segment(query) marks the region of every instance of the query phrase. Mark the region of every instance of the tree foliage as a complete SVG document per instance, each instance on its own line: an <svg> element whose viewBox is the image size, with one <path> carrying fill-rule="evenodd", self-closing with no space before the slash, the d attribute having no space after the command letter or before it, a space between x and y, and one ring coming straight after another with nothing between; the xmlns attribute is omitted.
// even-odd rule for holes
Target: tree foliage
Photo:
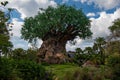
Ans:
<svg viewBox="0 0 120 80"><path fill-rule="evenodd" d="M68 41L69 40L73 40L76 36L80 36L78 37L85 39L83 38L90 37L92 33L91 34L90 27L90 20L86 17L82 11L83 10L78 10L73 7L64 5L60 5L60 6L55 7L57 8L52 7L48 7L48 8L44 10L45 9L41 9L42 11L43 12L39 12L35 17L30 17L25 19L25 22L21 31L22 35L23 38L30 41L36 40L36 38L42 38L40 39L45 40L52 37L56 37L56 40L59 40L66 35Z"/></svg>
<svg viewBox="0 0 120 80"><path fill-rule="evenodd" d="M113 25L109 27L109 29L112 33L111 38L116 38L120 37L120 18L116 19L113 23Z"/></svg>
<svg viewBox="0 0 120 80"><path fill-rule="evenodd" d="M9 38L9 33L7 27L6 28L6 23L8 19L5 15L4 12L0 11L0 49L2 52L3 53L7 53L12 46L12 44L9 40L10 36Z"/></svg>
<svg viewBox="0 0 120 80"><path fill-rule="evenodd" d="M0 80L52 80L52 76L53 78L52 74L48 73L42 65L36 63L36 62L25 60L16 60L2 57L0 61Z"/></svg>
<svg viewBox="0 0 120 80"><path fill-rule="evenodd" d="M25 60L32 61L36 61L37 58L36 53L37 55L37 50L27 49L29 50L23 50L22 48L19 48L12 50L10 57L13 59L18 60Z"/></svg>

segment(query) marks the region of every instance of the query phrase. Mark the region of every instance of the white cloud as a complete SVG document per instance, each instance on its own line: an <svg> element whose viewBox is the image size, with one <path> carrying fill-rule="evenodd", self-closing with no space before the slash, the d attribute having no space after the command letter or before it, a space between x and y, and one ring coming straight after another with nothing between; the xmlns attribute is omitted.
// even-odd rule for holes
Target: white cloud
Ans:
<svg viewBox="0 0 120 80"><path fill-rule="evenodd" d="M12 22L14 25L12 25L12 31L9 32L13 34L10 38L10 40L13 44L14 46L14 50L16 48L20 48L27 49L28 47L28 42L22 39L21 38L21 32L20 31L22 27L23 23L24 22L18 22L20 21L16 18L14 18L13 17Z"/></svg>
<svg viewBox="0 0 120 80"><path fill-rule="evenodd" d="M93 22L91 22L91 27L92 25L91 29L93 33L93 38L99 37L103 37L108 36L110 32L109 32L108 28L111 24L112 26L112 23L115 19L120 18L120 14L119 16L120 12L120 8L118 9L113 13L100 12L99 15L100 13L100 17L96 18L91 18L89 19Z"/></svg>
<svg viewBox="0 0 120 80"><path fill-rule="evenodd" d="M13 18L12 20L13 26L12 24L12 29L11 33L13 33L13 37L20 37L21 36L21 32L20 32L23 24L25 23L23 22L19 22L17 18Z"/></svg>
<svg viewBox="0 0 120 80"><path fill-rule="evenodd" d="M81 0L82 3L86 2L88 0ZM78 1L79 1L80 0L78 0Z"/></svg>
<svg viewBox="0 0 120 80"><path fill-rule="evenodd" d="M21 17L23 20L26 16L27 17L33 16L37 14L39 10L39 8L44 8L44 9L48 7L49 6L55 6L53 7L57 6L56 2L53 1L55 0L8 0L9 2L9 3L6 7L14 8L18 10L21 14L22 16ZM17 18L13 18L12 20L13 24L14 24L11 32L9 33L13 33L13 35L10 40L11 40L14 46L14 48L22 48L27 49L28 47L28 42L22 39L21 40L21 35L20 31L22 27L21 25L23 25L23 22L19 21ZM4 11L5 10L7 9L1 7L0 10ZM41 41L38 43L40 44L43 42ZM2 2L3 1L7 1L5 0L0 0ZM16 16L14 15L14 13L12 17Z"/></svg>
<svg viewBox="0 0 120 80"><path fill-rule="evenodd" d="M73 51L77 48L79 47L83 49L86 47L91 46L92 46L95 38L100 37L105 37L109 35L110 33L109 29L107 28L112 25L112 23L115 19L120 18L120 14L119 16L120 12L120 8L118 9L113 13L99 12L99 15L101 15L97 18L90 18L91 22L92 20L91 25L91 30L93 33L93 39L82 40L78 38L76 39L77 43L76 44L71 46L69 42L66 44L66 47L67 51Z"/></svg>
<svg viewBox="0 0 120 80"><path fill-rule="evenodd" d="M88 13L87 16L90 17L94 17L95 15L95 13Z"/></svg>
<svg viewBox="0 0 120 80"><path fill-rule="evenodd" d="M13 36L15 37L11 37L10 40L13 44L14 45L13 49L18 48L28 49L27 45L28 47L28 43L29 42L25 41L19 37Z"/></svg>
<svg viewBox="0 0 120 80"><path fill-rule="evenodd" d="M68 51L75 51L76 48L86 49L84 48L86 47L94 45L93 44L93 40L91 39L81 40L83 39L77 38L75 39L76 43L77 44L73 45L68 41L66 45L67 52Z"/></svg>
<svg viewBox="0 0 120 80"><path fill-rule="evenodd" d="M34 48L35 47L40 48L43 42L41 39L37 39L35 46L33 43L29 43L28 46L30 48Z"/></svg>
<svg viewBox="0 0 120 80"><path fill-rule="evenodd" d="M110 9L115 8L119 6L120 6L120 0L73 0L76 1L80 1L81 3L85 3L85 2L89 4L89 5L93 3L94 3L96 7L107 10Z"/></svg>
<svg viewBox="0 0 120 80"><path fill-rule="evenodd" d="M37 14L39 10L39 8L47 8L49 6L56 6L57 5L56 2L55 2L52 0L9 0L9 5L8 3L7 7L10 7L18 9L18 11L23 15L21 17L23 18L33 16ZM7 1L5 0L0 0L3 1Z"/></svg>

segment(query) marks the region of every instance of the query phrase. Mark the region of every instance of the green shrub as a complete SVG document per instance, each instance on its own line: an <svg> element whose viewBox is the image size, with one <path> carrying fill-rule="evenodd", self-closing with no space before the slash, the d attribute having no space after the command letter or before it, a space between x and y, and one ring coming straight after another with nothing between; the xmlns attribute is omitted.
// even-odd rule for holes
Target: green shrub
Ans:
<svg viewBox="0 0 120 80"><path fill-rule="evenodd" d="M108 67L104 67L104 66L100 68L92 67L84 67L77 70L72 73L68 74L70 72L66 73L66 75L65 75L63 80L112 80L112 72Z"/></svg>
<svg viewBox="0 0 120 80"><path fill-rule="evenodd" d="M37 56L36 53L37 55L37 50L33 50L31 49L25 50L21 48L16 48L18 49L14 49L12 52L11 56L10 57L17 60L23 60L36 61L37 60Z"/></svg>
<svg viewBox="0 0 120 80"><path fill-rule="evenodd" d="M7 58L1 57L0 60L0 80L12 80L16 78L17 77L16 73L18 72L16 71L15 70L12 64L15 63L13 61Z"/></svg>
<svg viewBox="0 0 120 80"><path fill-rule="evenodd" d="M114 55L110 55L106 60L106 65L110 67L111 69L112 71L113 69L114 79L112 80L120 80L120 54L112 54Z"/></svg>
<svg viewBox="0 0 120 80"><path fill-rule="evenodd" d="M106 60L106 65L110 66L108 67L113 67L117 64L120 64L120 54L112 54L114 55L110 55Z"/></svg>
<svg viewBox="0 0 120 80"><path fill-rule="evenodd" d="M52 74L52 73L46 71L42 66L42 65L36 63L31 61L23 60L17 60L5 58L0 58L0 80L52 80L53 75Z"/></svg>
<svg viewBox="0 0 120 80"><path fill-rule="evenodd" d="M19 72L19 77L23 80L41 80L39 79L46 80L51 80L51 75L47 72L46 71L41 65L31 61L29 61L21 60L16 63L16 65L17 63L16 68Z"/></svg>

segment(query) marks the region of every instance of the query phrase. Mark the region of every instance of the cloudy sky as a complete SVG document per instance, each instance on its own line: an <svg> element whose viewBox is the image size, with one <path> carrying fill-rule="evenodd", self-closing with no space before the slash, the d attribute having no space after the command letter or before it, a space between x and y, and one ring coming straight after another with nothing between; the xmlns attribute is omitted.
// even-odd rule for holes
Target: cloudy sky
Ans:
<svg viewBox="0 0 120 80"><path fill-rule="evenodd" d="M24 23L24 18L36 15L39 10L39 8L45 8L45 9L49 6L54 6L54 7L58 5L59 4L63 4L70 5L76 7L76 9L82 9L83 11L86 15L92 21L91 24L91 30L93 33L93 38L88 40L75 39L77 41L76 45L70 45L69 42L67 43L66 48L68 50L73 50L78 47L85 48L87 46L92 46L93 42L93 40L97 37L105 37L109 35L110 33L108 29L109 26L113 24L112 23L115 19L120 18L120 0L7 0L9 1L9 5L8 3L7 7L15 8L18 10L14 10L11 16L12 16L11 22L12 21L14 23L13 28L13 32L12 30L13 36L11 38L12 43L13 41L14 47L15 48L22 48L27 49L30 44L28 44L28 42L20 38L21 34L20 33L21 28ZM42 44L42 42L40 39L39 44ZM5 0L0 0L1 1L7 1ZM40 48L40 45L39 46Z"/></svg>

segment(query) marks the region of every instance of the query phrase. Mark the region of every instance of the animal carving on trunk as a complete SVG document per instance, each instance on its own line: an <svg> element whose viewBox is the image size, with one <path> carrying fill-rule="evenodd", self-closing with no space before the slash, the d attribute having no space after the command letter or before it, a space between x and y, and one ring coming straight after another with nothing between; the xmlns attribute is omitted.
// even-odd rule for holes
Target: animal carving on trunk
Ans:
<svg viewBox="0 0 120 80"><path fill-rule="evenodd" d="M48 39L50 40L43 41L43 43L40 49L39 50L38 56L39 62L55 63L64 63L66 60L66 56L64 55L65 51L65 43L63 46L60 42L59 44L55 39ZM61 53L62 52L64 53Z"/></svg>

